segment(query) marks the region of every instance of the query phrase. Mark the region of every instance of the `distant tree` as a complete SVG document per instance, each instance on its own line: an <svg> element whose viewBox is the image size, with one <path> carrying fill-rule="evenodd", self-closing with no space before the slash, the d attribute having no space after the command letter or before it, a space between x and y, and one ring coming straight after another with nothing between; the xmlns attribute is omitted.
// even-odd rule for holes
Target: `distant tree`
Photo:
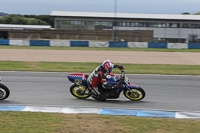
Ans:
<svg viewBox="0 0 200 133"><path fill-rule="evenodd" d="M3 24L16 24L31 25L49 25L48 23L42 20L35 18L29 18L28 16L28 18L21 15L14 15L16 14L13 15L5 16L1 18L0 19L0 23Z"/></svg>
<svg viewBox="0 0 200 133"><path fill-rule="evenodd" d="M189 15L191 14L187 12L183 12L185 13L182 13L182 15Z"/></svg>
<svg viewBox="0 0 200 133"><path fill-rule="evenodd" d="M46 22L35 18L26 18L26 21L28 25L48 25Z"/></svg>
<svg viewBox="0 0 200 133"><path fill-rule="evenodd" d="M20 16L15 16L11 22L13 24L24 24L25 25L27 23L25 18L24 18Z"/></svg>
<svg viewBox="0 0 200 133"><path fill-rule="evenodd" d="M2 12L0 12L0 16L5 16L9 15L9 14Z"/></svg>
<svg viewBox="0 0 200 133"><path fill-rule="evenodd" d="M13 19L14 18L7 16L3 16L5 17L0 18L0 23L3 24L10 24L11 21L12 23Z"/></svg>
<svg viewBox="0 0 200 133"><path fill-rule="evenodd" d="M49 24L47 25L51 25L53 28L54 24L54 19L48 15L24 15L24 17L29 18L35 18L45 22Z"/></svg>
<svg viewBox="0 0 200 133"><path fill-rule="evenodd" d="M194 15L200 15L200 12L196 12L198 13L194 13Z"/></svg>

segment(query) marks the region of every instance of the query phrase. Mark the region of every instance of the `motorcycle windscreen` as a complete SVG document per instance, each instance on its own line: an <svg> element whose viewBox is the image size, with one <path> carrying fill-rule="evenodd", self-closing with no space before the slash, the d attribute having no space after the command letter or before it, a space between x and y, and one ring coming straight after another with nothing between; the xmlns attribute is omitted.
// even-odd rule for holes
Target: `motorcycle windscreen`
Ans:
<svg viewBox="0 0 200 133"><path fill-rule="evenodd" d="M131 84L127 86L131 89L137 89L141 86L135 84Z"/></svg>

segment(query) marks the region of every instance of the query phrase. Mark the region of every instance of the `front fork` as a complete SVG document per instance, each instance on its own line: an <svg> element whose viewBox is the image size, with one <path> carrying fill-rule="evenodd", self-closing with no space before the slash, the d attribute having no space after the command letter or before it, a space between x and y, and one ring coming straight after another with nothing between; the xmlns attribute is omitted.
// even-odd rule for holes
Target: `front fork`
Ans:
<svg viewBox="0 0 200 133"><path fill-rule="evenodd" d="M134 95L134 92L130 90L135 89L137 90L139 87L138 85L134 85L134 88L127 87L129 86L127 85L126 84L125 89L128 90L128 93L131 93L129 94ZM129 85L131 85L130 82Z"/></svg>

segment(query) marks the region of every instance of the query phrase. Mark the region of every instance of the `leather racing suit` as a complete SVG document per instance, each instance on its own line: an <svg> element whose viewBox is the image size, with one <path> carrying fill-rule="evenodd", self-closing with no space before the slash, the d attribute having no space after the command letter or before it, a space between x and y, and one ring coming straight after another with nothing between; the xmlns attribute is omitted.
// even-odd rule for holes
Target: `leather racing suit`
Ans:
<svg viewBox="0 0 200 133"><path fill-rule="evenodd" d="M101 95L103 90L105 89L102 87L102 84L106 82L106 70L104 70L103 66L99 65L101 66L99 66L91 73L87 79L87 83L90 90L95 89L95 92L99 95ZM124 69L122 65L114 65L114 68Z"/></svg>

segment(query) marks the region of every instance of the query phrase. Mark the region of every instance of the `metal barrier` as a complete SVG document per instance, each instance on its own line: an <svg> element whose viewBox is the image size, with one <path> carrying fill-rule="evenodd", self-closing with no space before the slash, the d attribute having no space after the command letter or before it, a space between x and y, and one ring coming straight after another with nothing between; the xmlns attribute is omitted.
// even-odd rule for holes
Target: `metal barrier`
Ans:
<svg viewBox="0 0 200 133"><path fill-rule="evenodd" d="M57 46L76 47L121 47L140 48L159 48L178 49L200 49L200 43L163 43L145 42L125 42L103 41L85 41L67 40L28 40L6 39L0 39L0 45L4 45L21 46Z"/></svg>

